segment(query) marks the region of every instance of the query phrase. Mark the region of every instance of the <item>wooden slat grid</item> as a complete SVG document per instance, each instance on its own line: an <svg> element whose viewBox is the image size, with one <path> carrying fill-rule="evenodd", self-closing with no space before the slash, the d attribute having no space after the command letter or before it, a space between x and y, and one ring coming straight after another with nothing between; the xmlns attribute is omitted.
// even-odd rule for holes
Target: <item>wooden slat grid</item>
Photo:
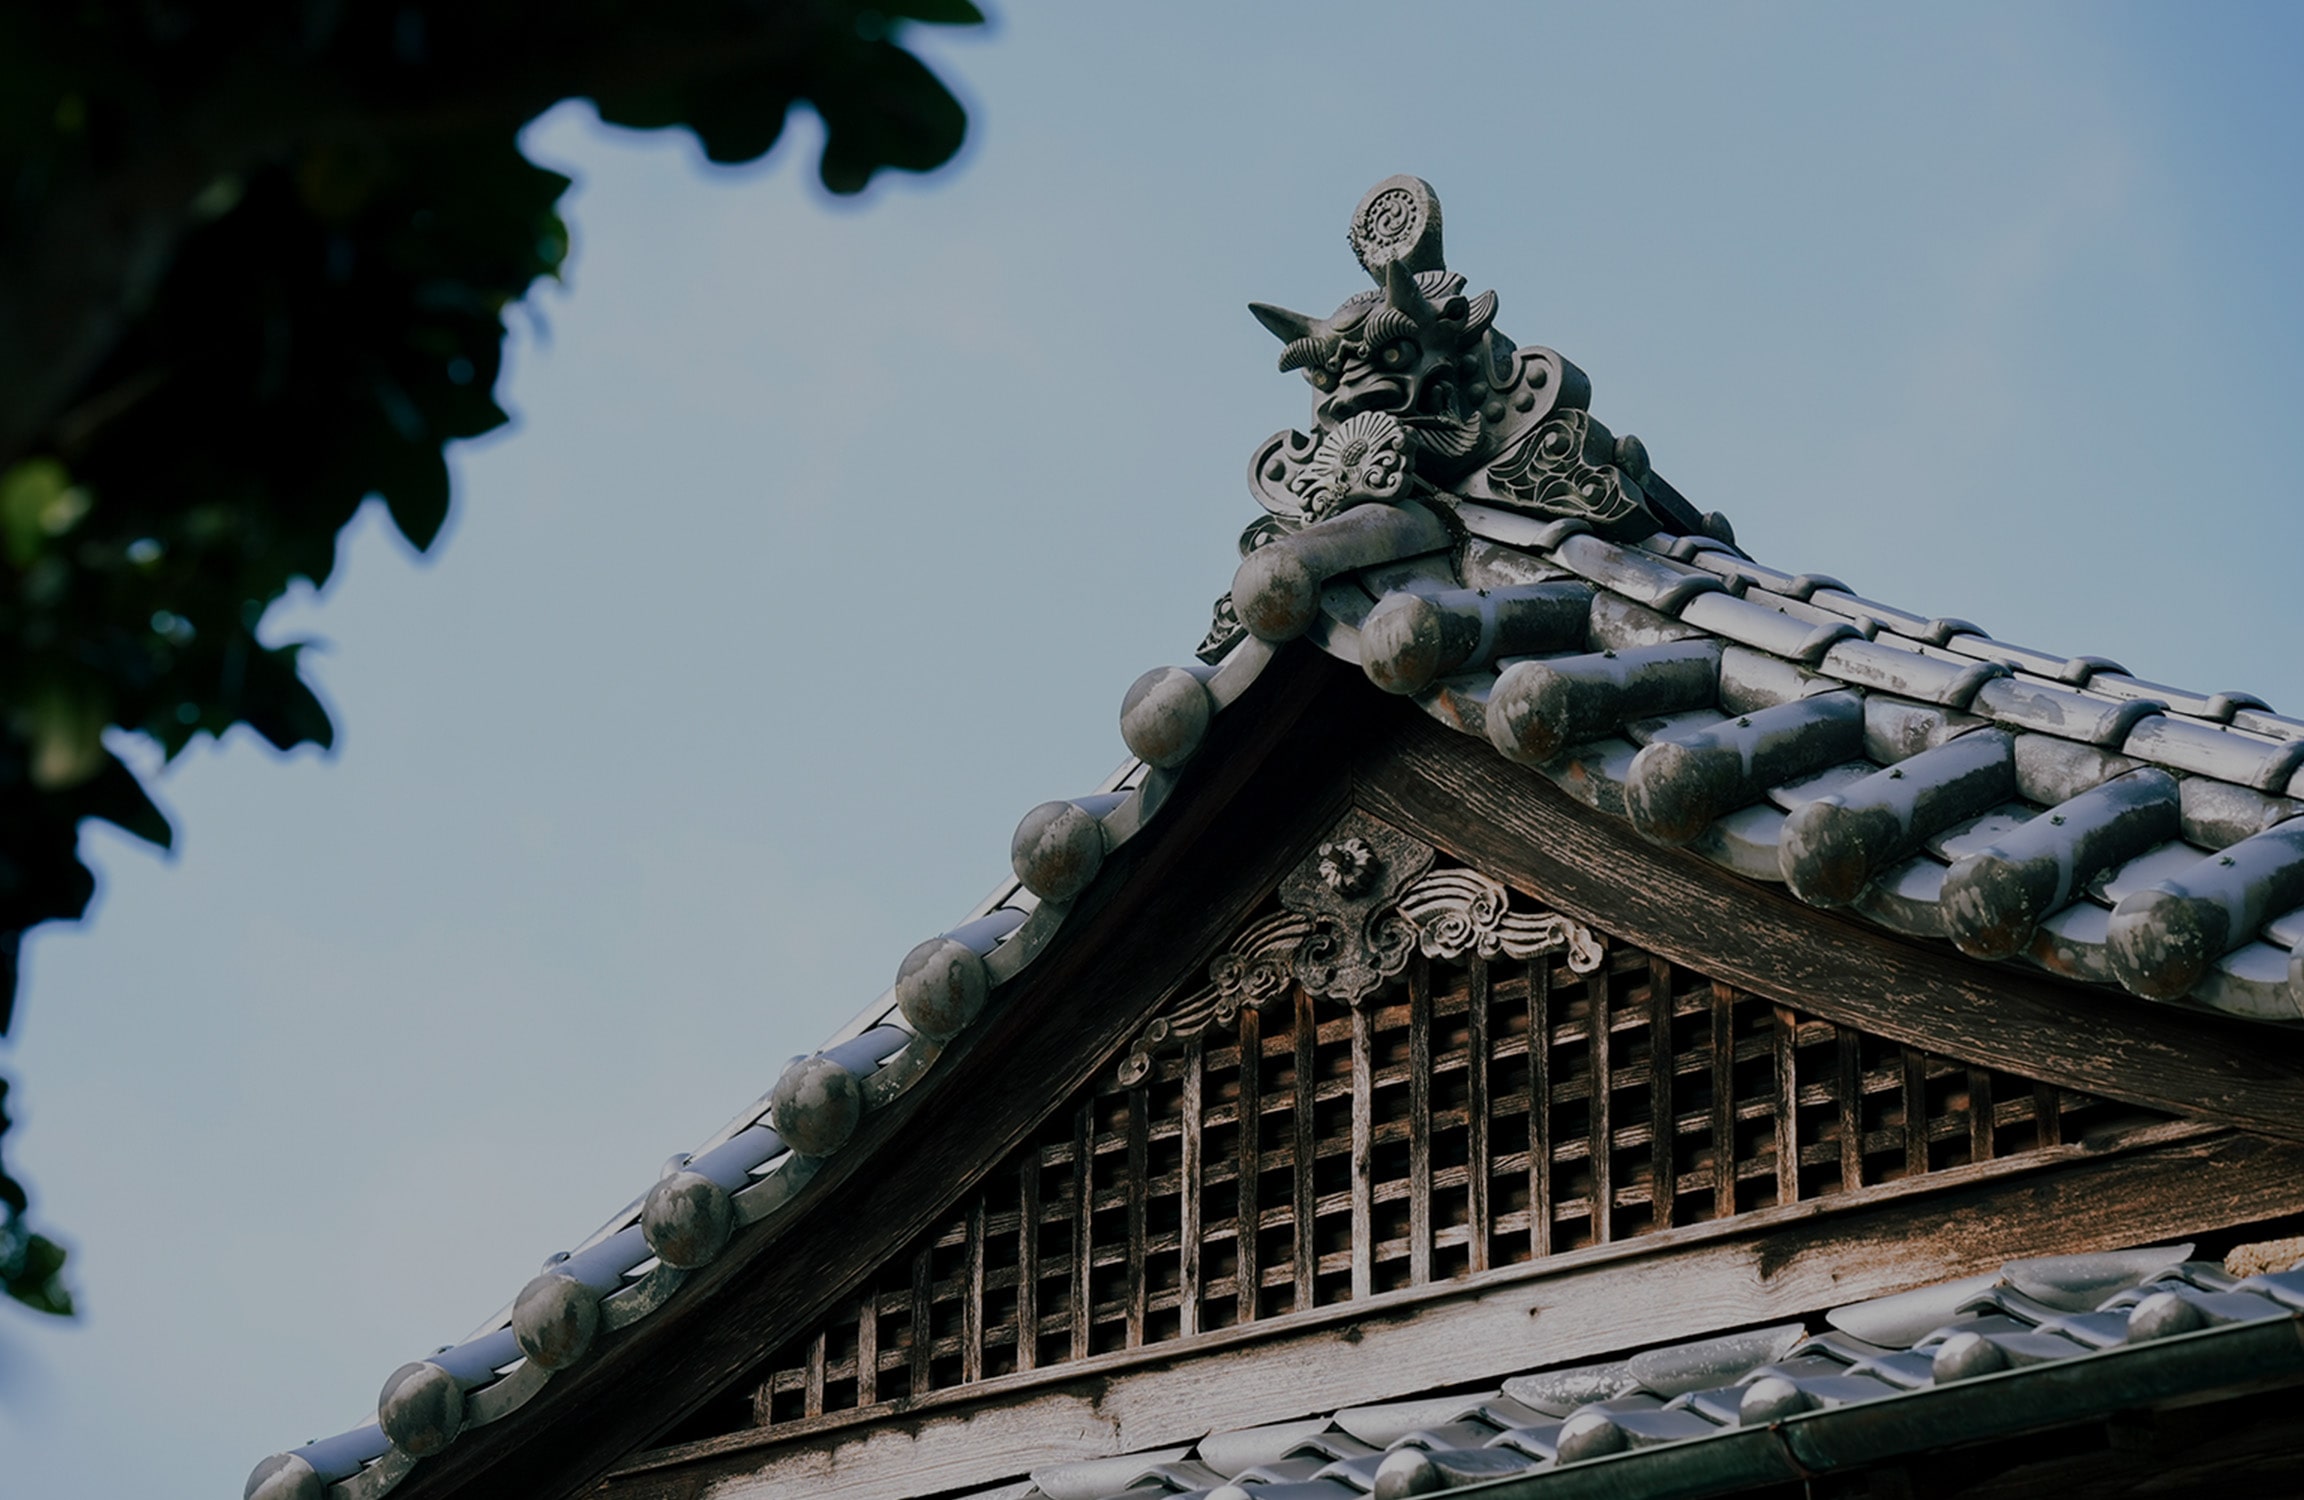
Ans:
<svg viewBox="0 0 2304 1500"><path fill-rule="evenodd" d="M1562 1252L2063 1143L2113 1107L2076 1093L1946 1061L1777 1006L1635 949L1613 943L1600 971L1579 976L1557 961L1424 961L1358 1011L1296 992L1165 1054L1133 1089L1106 1078L1074 1098L909 1253L882 1267L839 1319L790 1343L767 1362L735 1422L779 1425L1429 1283L1451 1281Z"/></svg>

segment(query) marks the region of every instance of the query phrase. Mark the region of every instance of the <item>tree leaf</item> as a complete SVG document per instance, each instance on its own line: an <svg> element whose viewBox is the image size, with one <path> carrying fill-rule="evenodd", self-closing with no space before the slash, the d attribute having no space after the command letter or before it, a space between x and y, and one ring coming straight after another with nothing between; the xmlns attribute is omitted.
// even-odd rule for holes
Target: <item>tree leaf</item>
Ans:
<svg viewBox="0 0 2304 1500"><path fill-rule="evenodd" d="M986 19L984 13L968 0L890 0L877 7L891 17L918 21L930 24L957 25L982 25Z"/></svg>
<svg viewBox="0 0 2304 1500"><path fill-rule="evenodd" d="M451 499L449 474L439 449L429 446L404 445L393 475L383 486L387 507L397 529L419 552L428 551L448 517Z"/></svg>
<svg viewBox="0 0 2304 1500"><path fill-rule="evenodd" d="M875 172L887 167L923 172L942 165L957 152L965 136L966 116L958 101L919 59L888 42L858 44L850 66L829 71L810 97L827 130L820 166L821 181L834 193L849 194L861 191Z"/></svg>
<svg viewBox="0 0 2304 1500"><path fill-rule="evenodd" d="M250 639L240 706L245 721L279 750L285 751L307 742L326 750L333 747L333 725L325 707L296 669L300 643L265 649Z"/></svg>
<svg viewBox="0 0 2304 1500"><path fill-rule="evenodd" d="M0 475L0 538L10 561L19 568L28 567L52 538L70 529L87 511L86 493L74 488L65 466L50 457L27 459Z"/></svg>
<svg viewBox="0 0 2304 1500"><path fill-rule="evenodd" d="M17 1225L0 1224L0 1256L5 1258L12 1229L20 1238L12 1266L0 1257L0 1292L35 1311L62 1318L74 1315L72 1296L61 1275L69 1254L60 1245L42 1235L23 1230Z"/></svg>
<svg viewBox="0 0 2304 1500"><path fill-rule="evenodd" d="M81 789L80 803L84 815L105 821L144 841L164 849L172 847L173 831L168 819L127 766L107 752L104 765Z"/></svg>
<svg viewBox="0 0 2304 1500"><path fill-rule="evenodd" d="M690 92L684 123L694 132L708 159L724 166L754 161L770 152L780 137L795 97L788 91L744 78L734 78Z"/></svg>

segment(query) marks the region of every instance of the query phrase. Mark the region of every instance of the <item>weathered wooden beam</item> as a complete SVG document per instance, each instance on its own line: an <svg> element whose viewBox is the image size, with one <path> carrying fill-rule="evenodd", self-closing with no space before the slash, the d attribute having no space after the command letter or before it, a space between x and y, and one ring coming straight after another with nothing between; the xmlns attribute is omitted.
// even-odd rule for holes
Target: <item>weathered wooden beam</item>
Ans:
<svg viewBox="0 0 2304 1500"><path fill-rule="evenodd" d="M1239 1018L1239 1075L1236 1136L1235 1293L1235 1323L1251 1322L1258 1315L1257 1294L1260 1287L1259 1234L1261 1223L1258 1192L1262 1165L1262 1066L1261 1013L1254 1007L1245 1007Z"/></svg>
<svg viewBox="0 0 2304 1500"><path fill-rule="evenodd" d="M2059 1090L2050 1084L2037 1082L2033 1085L2032 1096L2037 1147L2048 1147L2061 1144L2062 1138Z"/></svg>
<svg viewBox="0 0 2304 1500"><path fill-rule="evenodd" d="M983 1379L982 1357L985 1331L984 1314L985 1292L985 1206L980 1196L971 1202L966 1221L963 1260L961 1380L965 1383Z"/></svg>
<svg viewBox="0 0 2304 1500"><path fill-rule="evenodd" d="M1588 1160L1591 1184L1589 1203L1591 1242L1598 1245L1612 1241L1615 1198L1612 1106L1615 1082L1613 1064L1613 1016L1610 963L1585 976L1584 986L1589 999L1587 1035L1591 1061L1591 1079L1589 1096Z"/></svg>
<svg viewBox="0 0 2304 1500"><path fill-rule="evenodd" d="M1351 1069L1350 1217L1351 1249L1351 1296L1358 1301L1372 1295L1375 1244L1371 1172L1373 1151L1373 1016L1369 1006L1353 1009L1350 1019Z"/></svg>
<svg viewBox="0 0 2304 1500"><path fill-rule="evenodd" d="M2194 1118L2304 1142L2304 1034L2057 981L2011 965L1969 960L1948 945L1901 938L1858 919L1809 907L1775 888L1728 875L1698 856L1644 842L1624 823L1577 804L1538 772L1505 761L1486 746L1410 712L1398 714L1392 733L1364 755L1355 774L1355 800L1364 809L1575 918L1757 995L1944 1056Z"/></svg>
<svg viewBox="0 0 2304 1500"><path fill-rule="evenodd" d="M1735 1124L1734 1054L1734 990L1715 981L1710 992L1712 1110L1710 1125L1714 1158L1714 1217L1731 1217L1737 1209L1737 1150Z"/></svg>
<svg viewBox="0 0 2304 1500"><path fill-rule="evenodd" d="M1906 1153L1906 1172L1911 1175L1923 1175L1929 1168L1929 1127L1926 1094L1926 1067L1924 1054L1917 1048L1905 1046L1900 1049L1904 1114L1903 1125Z"/></svg>
<svg viewBox="0 0 2304 1500"><path fill-rule="evenodd" d="M932 1248L923 1244L913 1255L910 1289L908 1375L911 1393L916 1396L932 1389L933 1311Z"/></svg>
<svg viewBox="0 0 2304 1500"><path fill-rule="evenodd" d="M1193 1441L1209 1431L1268 1422L1687 1339L1994 1268L2014 1256L2114 1248L2304 1210L2304 1148L2189 1127L2160 1127L2131 1149L2101 1155L2070 1145L2033 1168L2014 1158L1569 1252L1545 1266L1500 1272L1460 1288L1410 1289L1347 1306L1214 1333L1193 1344L1098 1357L1075 1369L1047 1370L757 1437L716 1440L635 1460L598 1489L599 1500L809 1500L895 1500L1010 1479L1048 1464Z"/></svg>
<svg viewBox="0 0 2304 1500"><path fill-rule="evenodd" d="M1179 1333L1186 1338L1199 1332L1202 1281L1203 1199L1204 1053L1202 1038L1193 1037L1184 1046L1182 1059L1180 1233L1179 1258Z"/></svg>
<svg viewBox="0 0 2304 1500"><path fill-rule="evenodd" d="M1673 1102L1674 1069L1673 1034L1674 1008L1670 962L1652 956L1649 966L1650 1001L1649 1010L1651 1150L1651 1228L1671 1228L1676 1206L1677 1118Z"/></svg>
<svg viewBox="0 0 2304 1500"><path fill-rule="evenodd" d="M1554 1019L1550 990L1550 960L1538 957L1527 964L1528 984L1530 1148L1528 1158L1529 1225L1531 1258L1540 1261L1552 1254L1554 1236L1553 1173L1555 1146L1552 1127L1553 1087L1552 1064Z"/></svg>
<svg viewBox="0 0 2304 1500"><path fill-rule="evenodd" d="M879 1295L876 1280L868 1284L860 1302L857 1361L858 1399L859 1405L877 1401L878 1379L882 1357L878 1339L879 1329Z"/></svg>
<svg viewBox="0 0 2304 1500"><path fill-rule="evenodd" d="M1041 1188L1042 1162L1039 1148L1032 1148L1019 1172L1019 1238L1017 1304L1016 1369L1029 1372L1037 1366L1040 1319L1039 1290L1039 1250L1042 1217Z"/></svg>
<svg viewBox="0 0 2304 1500"><path fill-rule="evenodd" d="M1431 1252L1433 1231L1431 1138L1432 1000L1429 961L1419 955L1411 961L1409 972L1409 1058L1407 1084L1409 1101L1409 1284L1424 1285L1432 1280Z"/></svg>
<svg viewBox="0 0 2304 1500"><path fill-rule="evenodd" d="M1126 1348L1140 1348L1145 1340L1148 1288L1147 1201L1150 1193L1146 1086L1140 1085L1128 1092L1125 1151L1126 1243L1123 1338Z"/></svg>
<svg viewBox="0 0 2304 1500"><path fill-rule="evenodd" d="M1317 1018L1312 997L1300 986L1291 986L1297 1013L1295 1025L1295 1086L1293 1108L1293 1234L1295 1305L1300 1312L1314 1306L1318 1253L1316 1239L1317 1199L1315 1168L1317 1149L1316 1106L1317 1082Z"/></svg>
<svg viewBox="0 0 2304 1500"><path fill-rule="evenodd" d="M1836 1089L1839 1114L1840 1179L1843 1190L1852 1190L1863 1185L1864 1136L1863 1121L1863 1072L1861 1066L1859 1034L1844 1027L1837 1030L1837 1072Z"/></svg>
<svg viewBox="0 0 2304 1500"><path fill-rule="evenodd" d="M1989 1160L1996 1154L1994 1082L1989 1073L1981 1069L1970 1069L1968 1075L1970 1157L1972 1161Z"/></svg>
<svg viewBox="0 0 2304 1500"><path fill-rule="evenodd" d="M1493 1229L1491 1213L1490 1082L1491 1060L1489 1034L1491 996L1487 963L1474 955L1468 972L1466 1109L1468 1170L1466 1215L1469 1238L1467 1267L1476 1274L1489 1268L1490 1242Z"/></svg>
<svg viewBox="0 0 2304 1500"><path fill-rule="evenodd" d="M1780 1005L1774 1008L1773 1045L1776 1084L1773 1099L1777 1195L1779 1205L1795 1202L1800 1196L1798 1181L1799 1159L1797 1124L1797 1098L1798 1078L1795 1047L1796 1017L1790 1009Z"/></svg>

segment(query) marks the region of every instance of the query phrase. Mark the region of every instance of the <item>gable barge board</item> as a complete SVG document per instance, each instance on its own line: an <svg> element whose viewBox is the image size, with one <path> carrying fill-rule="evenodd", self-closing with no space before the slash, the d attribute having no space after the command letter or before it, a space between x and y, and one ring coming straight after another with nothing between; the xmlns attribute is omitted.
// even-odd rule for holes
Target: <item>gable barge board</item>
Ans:
<svg viewBox="0 0 2304 1500"><path fill-rule="evenodd" d="M1462 1283L1404 1291L1139 1352L1122 1352L770 1432L735 1435L634 1457L593 1492L596 1500L810 1500L898 1500L1002 1482L1051 1464L1190 1443L1209 1433L1453 1388L1489 1388L1508 1375L1814 1314L1837 1305L1990 1270L2020 1256L2123 1248L2304 1210L2304 1148L2198 1126L2164 1125L2138 1130L2122 1147L2067 1146L2045 1164L1982 1162L1918 1182L1894 1183L1578 1250Z"/></svg>
<svg viewBox="0 0 2304 1500"><path fill-rule="evenodd" d="M1585 808L1534 770L1509 763L1485 745L1395 708L1393 732L1380 737L1355 769L1355 804L1581 921L1757 995L1943 1055L2187 1117L2304 1143L2304 1030L2274 1027L2069 984L2019 968L1969 959L1947 944L1926 945L1797 901L1773 888L1727 875L1697 855L1645 843L1626 824Z"/></svg>
<svg viewBox="0 0 2304 1500"><path fill-rule="evenodd" d="M819 1322L871 1271L911 1242L1117 1052L1181 981L1204 967L1236 925L1341 815L1349 801L1348 765L1338 748L1356 742L1369 695L1359 675L1297 644L1220 717L1154 823L1115 850L1044 953L999 992L983 1017L953 1043L920 1086L866 1118L847 1147L828 1161L793 1209L744 1234L651 1317L602 1343L583 1363L558 1375L516 1416L466 1433L442 1455L421 1462L395 1492L395 1500L583 1494L605 1471L744 1377L785 1340Z"/></svg>

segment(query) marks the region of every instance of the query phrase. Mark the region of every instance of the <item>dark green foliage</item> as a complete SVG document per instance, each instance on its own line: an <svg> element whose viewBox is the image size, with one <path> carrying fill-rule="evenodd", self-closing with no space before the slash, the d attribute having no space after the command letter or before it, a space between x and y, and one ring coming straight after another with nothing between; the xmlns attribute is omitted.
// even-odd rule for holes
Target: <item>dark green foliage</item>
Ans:
<svg viewBox="0 0 2304 1500"><path fill-rule="evenodd" d="M28 1204L26 1190L0 1164L0 1293L38 1311L61 1315L72 1313L72 1299L61 1275L66 1256L64 1249L44 1236L34 1233L26 1222ZM0 1079L0 1134L4 1134L8 1123L5 1106L8 1083Z"/></svg>
<svg viewBox="0 0 2304 1500"><path fill-rule="evenodd" d="M103 739L107 732L141 736L171 757L196 738L246 724L279 749L332 742L330 715L298 669L300 643L260 639L265 610L297 580L326 581L341 530L371 494L419 550L438 538L452 499L443 448L506 420L495 399L506 308L562 265L568 236L555 206L568 181L521 158L516 132L561 99L590 98L611 123L691 129L714 162L752 161L773 147L794 104L812 105L827 126L819 175L832 192L859 192L880 169L929 170L951 159L966 127L958 101L899 41L906 22L980 22L967 0L562 0L556 4L271 0L228 6L85 0L0 0L0 948L0 1032L13 1000L15 939L38 922L79 917L94 887L75 850L80 821L97 817L165 847L169 823ZM0 1174L0 1286L23 1302L63 1312L57 1247L22 1227L23 1191Z"/></svg>

